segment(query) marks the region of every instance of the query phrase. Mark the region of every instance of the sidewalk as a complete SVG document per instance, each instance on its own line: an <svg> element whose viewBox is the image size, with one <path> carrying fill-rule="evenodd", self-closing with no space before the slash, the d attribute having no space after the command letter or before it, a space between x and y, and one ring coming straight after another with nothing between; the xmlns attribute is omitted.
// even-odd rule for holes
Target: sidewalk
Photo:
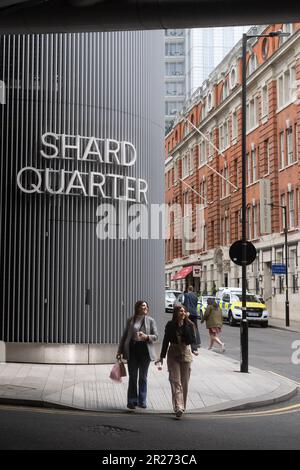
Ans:
<svg viewBox="0 0 300 470"><path fill-rule="evenodd" d="M124 378L122 384L114 383L108 376L113 365L54 365L2 363L0 367L0 403L4 403L52 407L59 407L86 410L115 412L120 411L127 412L126 400L128 377ZM297 386L292 382L270 373L254 368L249 369L249 374L240 374L240 363L219 353L201 349L198 357L194 358L190 383L187 407L187 412L212 412L266 405L287 399L297 392ZM171 392L165 363L162 371L158 371L152 362L149 369L148 386L148 410L135 409L139 413L159 412L164 413L172 413Z"/></svg>
<svg viewBox="0 0 300 470"><path fill-rule="evenodd" d="M288 331L300 333L300 321L290 321L290 325L291 326L287 327L286 326L285 320L281 319L274 318L270 317L269 320L269 326L272 328L287 330Z"/></svg>

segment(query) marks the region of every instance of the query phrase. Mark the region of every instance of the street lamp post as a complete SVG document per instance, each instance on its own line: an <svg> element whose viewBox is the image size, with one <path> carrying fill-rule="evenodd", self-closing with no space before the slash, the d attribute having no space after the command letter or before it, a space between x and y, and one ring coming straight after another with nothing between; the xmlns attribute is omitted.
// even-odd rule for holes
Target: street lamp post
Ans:
<svg viewBox="0 0 300 470"><path fill-rule="evenodd" d="M246 97L247 67L246 59L247 45L248 38L247 34L243 34L242 51L242 242L243 246L242 253L242 318L240 335L241 333L241 372L248 373L248 327L246 301L247 279L247 250L246 217L247 213L246 186L246 171L247 167L246 154Z"/></svg>
<svg viewBox="0 0 300 470"><path fill-rule="evenodd" d="M248 373L248 332L247 309L246 301L247 281L247 223L246 219L247 211L247 193L246 189L247 185L246 180L247 163L246 158L246 120L247 88L247 63L246 59L247 51L247 41L251 38L285 36L289 36L289 33L284 33L281 31L276 31L265 34L243 34L242 45L242 248L242 307L241 336L241 367L240 371L244 373Z"/></svg>
<svg viewBox="0 0 300 470"><path fill-rule="evenodd" d="M290 327L289 312L289 295L288 291L289 287L288 272L288 227L287 210L287 206L281 206L284 211L285 227L284 231L285 233L285 252L286 272L286 294L285 311L286 327Z"/></svg>
<svg viewBox="0 0 300 470"><path fill-rule="evenodd" d="M285 205L276 205L272 203L271 202L270 206L279 208L283 209L284 213L284 223L285 245L285 261L286 265L285 269L286 283L286 291L285 312L285 317L286 327L290 327L289 308L289 276L288 265L289 261L288 252L288 221L287 206Z"/></svg>

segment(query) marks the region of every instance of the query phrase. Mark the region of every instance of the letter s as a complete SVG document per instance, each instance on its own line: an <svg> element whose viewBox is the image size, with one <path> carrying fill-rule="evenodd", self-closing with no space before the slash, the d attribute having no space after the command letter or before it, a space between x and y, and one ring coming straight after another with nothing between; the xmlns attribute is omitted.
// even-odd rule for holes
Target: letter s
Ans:
<svg viewBox="0 0 300 470"><path fill-rule="evenodd" d="M59 138L57 134L49 132L42 135L41 140L43 145L47 147L53 148L55 150L54 154L50 155L46 153L42 150L40 150L40 154L45 158L49 159L56 158L58 155L59 151L58 147L54 144L47 142L46 139L48 136L54 138L56 141Z"/></svg>

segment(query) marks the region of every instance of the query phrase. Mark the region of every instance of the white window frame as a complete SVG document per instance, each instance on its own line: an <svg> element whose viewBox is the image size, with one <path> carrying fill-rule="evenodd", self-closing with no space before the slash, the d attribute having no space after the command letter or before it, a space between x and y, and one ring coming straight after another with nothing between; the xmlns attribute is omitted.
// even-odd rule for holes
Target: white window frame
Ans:
<svg viewBox="0 0 300 470"><path fill-rule="evenodd" d="M190 162L190 156L188 151L187 154L186 152L182 158L182 177L183 179L189 176L190 174L190 170L189 166Z"/></svg>
<svg viewBox="0 0 300 470"><path fill-rule="evenodd" d="M198 144L199 162L199 168L203 166L207 161L207 142L204 138L202 139L201 139L199 144Z"/></svg>
<svg viewBox="0 0 300 470"><path fill-rule="evenodd" d="M280 160L280 169L281 169L285 168L286 164L285 153L285 135L284 131L281 131L279 135L279 142Z"/></svg>
<svg viewBox="0 0 300 470"><path fill-rule="evenodd" d="M253 232L254 240L256 240L257 239L259 235L258 218L258 208L256 204L253 207Z"/></svg>
<svg viewBox="0 0 300 470"><path fill-rule="evenodd" d="M268 89L268 85L266 84L262 86L261 97L262 107L261 105L262 113L262 119L267 118L268 118L269 110L269 104Z"/></svg>
<svg viewBox="0 0 300 470"><path fill-rule="evenodd" d="M248 207L247 212L247 218L248 234L248 239L251 240L252 238L252 214L251 207Z"/></svg>
<svg viewBox="0 0 300 470"><path fill-rule="evenodd" d="M208 137L209 141L207 141L207 149L208 159L209 159L213 158L214 154L214 148L212 144L214 144L214 131L212 128L207 134L207 139Z"/></svg>
<svg viewBox="0 0 300 470"><path fill-rule="evenodd" d="M192 175L194 170L194 157L193 150L191 147L188 152L189 156L189 174Z"/></svg>
<svg viewBox="0 0 300 470"><path fill-rule="evenodd" d="M252 96L247 103L246 110L247 108L247 133L249 133L253 131L258 125L258 96Z"/></svg>
<svg viewBox="0 0 300 470"><path fill-rule="evenodd" d="M224 151L230 147L230 131L229 118L228 118L220 124L219 129L219 150L223 152Z"/></svg>
<svg viewBox="0 0 300 470"><path fill-rule="evenodd" d="M296 81L296 71L295 64L293 64L288 67L281 73L277 79L277 112L294 102L297 98L297 90L295 85Z"/></svg>
<svg viewBox="0 0 300 470"><path fill-rule="evenodd" d="M287 164L288 166L291 165L296 162L296 159L294 157L294 137L293 126L291 126L287 128L286 133L287 154Z"/></svg>
<svg viewBox="0 0 300 470"><path fill-rule="evenodd" d="M234 110L232 113L232 140L236 140L238 137L238 115L237 110Z"/></svg>
<svg viewBox="0 0 300 470"><path fill-rule="evenodd" d="M251 185L252 183L251 165L251 161L250 158L251 154L248 152L246 155L247 171L247 185Z"/></svg>
<svg viewBox="0 0 300 470"><path fill-rule="evenodd" d="M256 182L258 180L257 169L257 153L256 148L255 146L252 150L251 148L251 160L252 178L252 183Z"/></svg>
<svg viewBox="0 0 300 470"><path fill-rule="evenodd" d="M289 229L294 229L295 227L295 198L294 200L295 193L293 189L292 191L288 193L288 204L289 218L288 216Z"/></svg>

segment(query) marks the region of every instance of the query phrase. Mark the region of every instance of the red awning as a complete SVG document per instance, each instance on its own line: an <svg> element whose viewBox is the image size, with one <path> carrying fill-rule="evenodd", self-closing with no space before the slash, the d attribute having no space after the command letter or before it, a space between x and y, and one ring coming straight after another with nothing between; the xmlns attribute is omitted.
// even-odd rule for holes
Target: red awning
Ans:
<svg viewBox="0 0 300 470"><path fill-rule="evenodd" d="M183 268L182 268L177 274L170 279L173 281L183 279L187 277L193 270L193 266L188 266Z"/></svg>

